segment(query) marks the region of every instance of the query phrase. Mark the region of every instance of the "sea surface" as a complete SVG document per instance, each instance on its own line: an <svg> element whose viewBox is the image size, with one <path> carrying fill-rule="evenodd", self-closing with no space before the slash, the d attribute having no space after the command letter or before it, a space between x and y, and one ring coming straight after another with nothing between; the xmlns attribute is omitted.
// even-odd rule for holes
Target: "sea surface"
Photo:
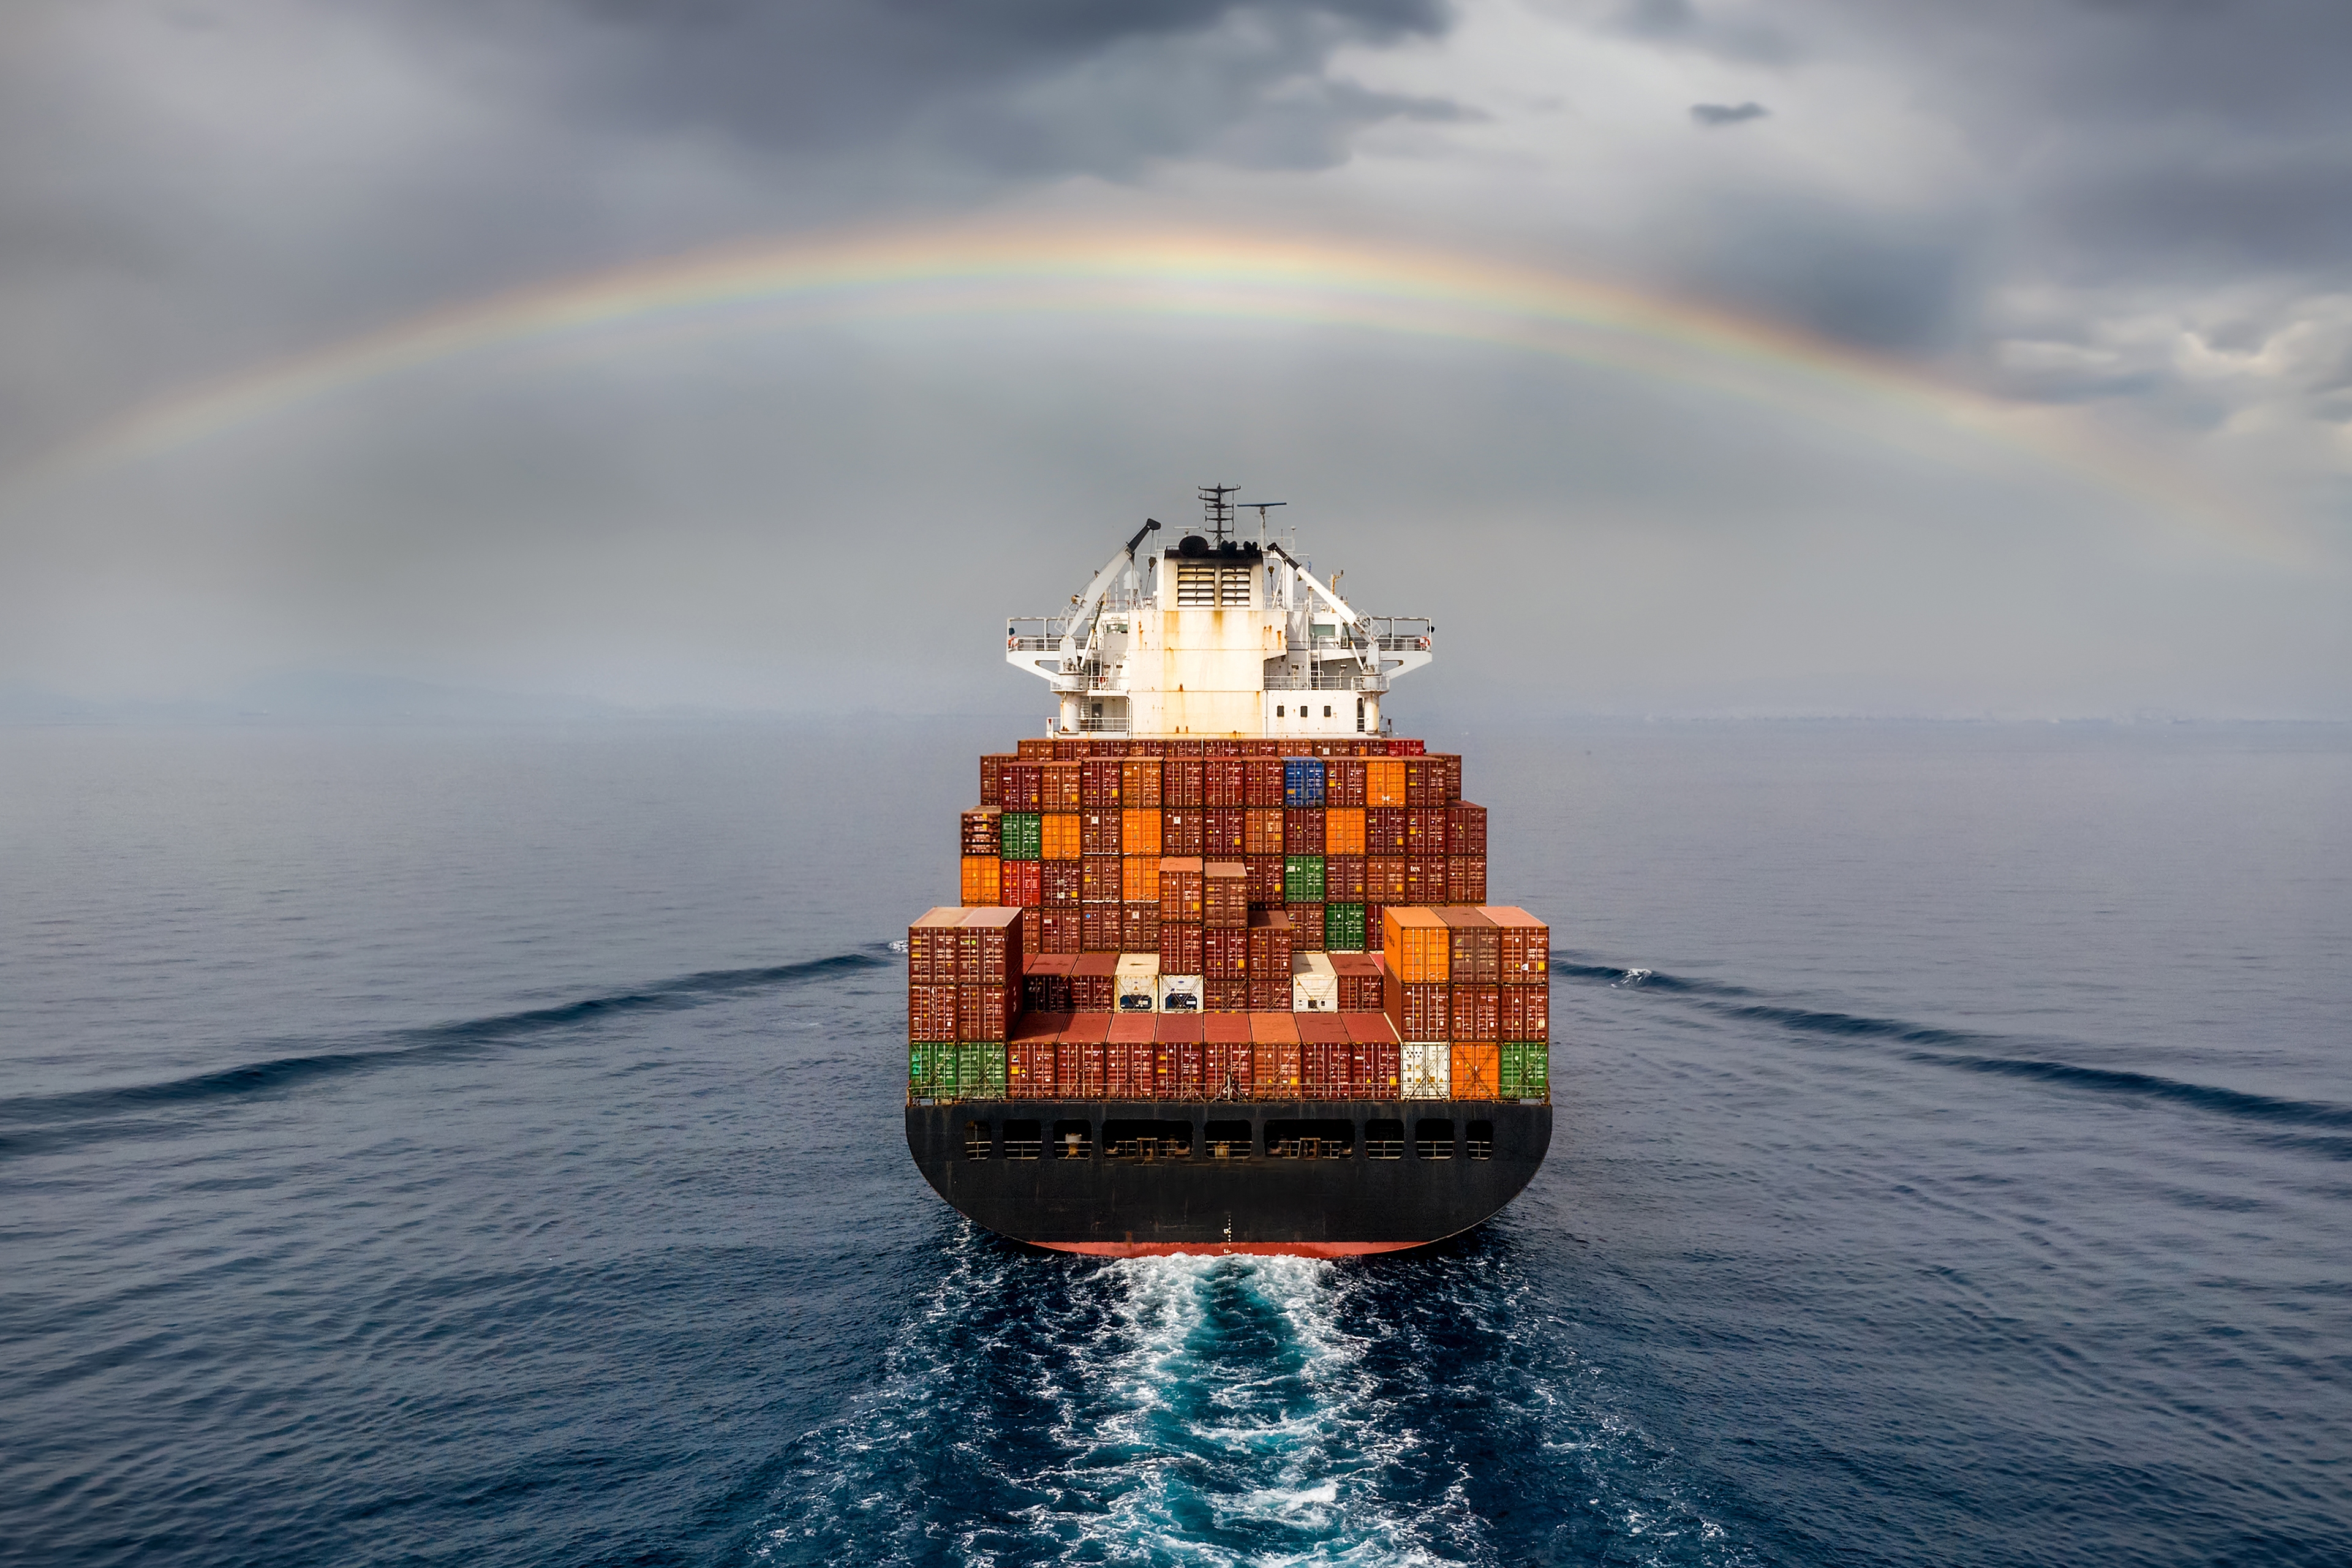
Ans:
<svg viewBox="0 0 2352 1568"><path fill-rule="evenodd" d="M2352 1563L2352 731L2323 727L1589 723L1517 736L1432 734L1493 814L1492 890L1554 921L1556 1142L1538 1182L1494 1224L1437 1249L1380 1260L1093 1260L1034 1254L972 1230L919 1181L900 1133L905 922L953 893L954 813L1013 721L0 730L0 1561L35 1564Z"/></svg>

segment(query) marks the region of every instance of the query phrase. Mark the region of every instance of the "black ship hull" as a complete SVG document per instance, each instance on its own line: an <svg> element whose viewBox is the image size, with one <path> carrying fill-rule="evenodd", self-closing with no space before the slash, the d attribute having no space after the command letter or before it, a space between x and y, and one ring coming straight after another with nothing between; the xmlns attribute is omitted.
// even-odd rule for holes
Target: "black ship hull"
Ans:
<svg viewBox="0 0 2352 1568"><path fill-rule="evenodd" d="M1423 1246L1477 1226L1501 1209L1530 1182L1549 1150L1552 1115L1549 1104L1481 1101L1172 1101L1018 1100L909 1104L906 1110L907 1142L927 1181L951 1205L988 1230L1034 1246L1100 1256L1246 1253L1346 1257Z"/></svg>

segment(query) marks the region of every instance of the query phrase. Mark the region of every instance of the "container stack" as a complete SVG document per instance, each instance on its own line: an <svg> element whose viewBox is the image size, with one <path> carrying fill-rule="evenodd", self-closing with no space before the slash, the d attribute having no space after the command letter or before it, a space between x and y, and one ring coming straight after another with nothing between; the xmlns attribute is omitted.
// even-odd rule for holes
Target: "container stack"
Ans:
<svg viewBox="0 0 2352 1568"><path fill-rule="evenodd" d="M1386 912L1383 989L1384 1010L1404 1046L1408 1098L1526 1099L1549 1089L1549 927L1517 907L1401 906Z"/></svg>
<svg viewBox="0 0 2352 1568"><path fill-rule="evenodd" d="M909 928L909 1094L919 1098L1538 1098L1549 1095L1548 928L1520 910L1486 907L1486 809L1462 800L1460 758L1386 738L1292 744L1263 741L1039 740L981 759L981 804L960 817L961 907L935 909Z"/></svg>

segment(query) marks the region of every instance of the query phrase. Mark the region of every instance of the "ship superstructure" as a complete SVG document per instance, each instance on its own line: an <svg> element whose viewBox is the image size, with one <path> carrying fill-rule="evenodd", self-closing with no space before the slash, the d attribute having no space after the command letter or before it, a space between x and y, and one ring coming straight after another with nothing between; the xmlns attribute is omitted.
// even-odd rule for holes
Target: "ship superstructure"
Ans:
<svg viewBox="0 0 2352 1568"><path fill-rule="evenodd" d="M1381 707L1393 679L1431 661L1435 627L1424 617L1361 616L1263 520L1279 502L1234 502L1233 486L1204 487L1202 526L1169 544L1149 519L1058 616L1009 620L1006 658L1046 680L1058 700L1046 734L981 760L981 803L961 820L961 903L935 909L909 927L908 1145L926 1178L947 1201L992 1231L1047 1247L1101 1254L1244 1251L1349 1256L1418 1246L1475 1226L1530 1181L1549 1146L1549 928L1519 908L1488 904L1486 809L1461 798L1461 759L1395 735ZM1258 539L1236 538L1235 510L1257 510Z"/></svg>
<svg viewBox="0 0 2352 1568"><path fill-rule="evenodd" d="M1234 486L1203 487L1203 524L1176 540L1145 548L1162 525L1149 520L1101 569L1062 616L1011 617L1007 626L1007 661L1045 679L1057 700L1053 732L1068 735L1309 739L1382 733L1381 701L1395 679L1432 661L1434 627L1425 617L1360 615L1288 547L1265 534L1264 512L1279 504L1233 502ZM1258 539L1238 538L1235 510L1259 512Z"/></svg>

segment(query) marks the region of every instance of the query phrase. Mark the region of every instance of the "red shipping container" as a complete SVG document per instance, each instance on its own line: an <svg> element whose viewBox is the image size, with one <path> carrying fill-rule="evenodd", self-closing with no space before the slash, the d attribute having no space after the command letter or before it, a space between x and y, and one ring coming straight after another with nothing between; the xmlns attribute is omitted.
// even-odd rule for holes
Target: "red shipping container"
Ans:
<svg viewBox="0 0 2352 1568"><path fill-rule="evenodd" d="M1452 805L1462 799L1462 768L1460 755L1448 753L1440 755L1437 760L1443 766L1442 797L1438 804Z"/></svg>
<svg viewBox="0 0 2352 1568"><path fill-rule="evenodd" d="M1016 985L1023 972L1022 911L1000 907L971 910L956 931L956 982L961 984ZM965 1038L982 1039L1003 1037L971 1036Z"/></svg>
<svg viewBox="0 0 2352 1568"><path fill-rule="evenodd" d="M1202 973L1207 982L1244 981L1248 973L1249 931L1247 928L1203 928Z"/></svg>
<svg viewBox="0 0 2352 1568"><path fill-rule="evenodd" d="M1081 861L1081 901L1085 903L1117 903L1122 901L1124 873L1120 856L1097 854L1084 857Z"/></svg>
<svg viewBox="0 0 2352 1568"><path fill-rule="evenodd" d="M1198 807L1164 808L1161 816L1161 850L1164 857L1201 858L1205 841L1203 812Z"/></svg>
<svg viewBox="0 0 2352 1568"><path fill-rule="evenodd" d="M1342 758L1327 765L1327 805L1333 807L1360 807L1364 805L1364 765L1360 758Z"/></svg>
<svg viewBox="0 0 2352 1568"><path fill-rule="evenodd" d="M1246 766L1238 757L1211 756L1204 761L1202 804L1210 809L1244 807L1246 804Z"/></svg>
<svg viewBox="0 0 2352 1568"><path fill-rule="evenodd" d="M909 984L953 984L955 977L956 946L954 933L961 925L965 911L960 907L942 906L932 909L909 926L908 942Z"/></svg>
<svg viewBox="0 0 2352 1568"><path fill-rule="evenodd" d="M1245 810L1211 807L1202 812L1203 858L1209 860L1235 859L1242 856L1247 840Z"/></svg>
<svg viewBox="0 0 2352 1568"><path fill-rule="evenodd" d="M1253 1090L1253 1052L1249 1015L1238 1009L1214 1012L1202 1016L1204 1046L1204 1076L1207 1093L1221 1098L1248 1099Z"/></svg>
<svg viewBox="0 0 2352 1568"><path fill-rule="evenodd" d="M1249 756L1244 759L1244 805L1261 807L1281 807L1285 803L1285 782L1284 770L1279 754ZM1264 742L1269 751L1278 751L1278 742Z"/></svg>
<svg viewBox="0 0 2352 1568"><path fill-rule="evenodd" d="M1447 859L1447 897L1449 903L1484 905L1487 895L1486 879L1486 858L1482 856L1449 856Z"/></svg>
<svg viewBox="0 0 2352 1568"><path fill-rule="evenodd" d="M1480 911L1495 921L1501 931L1501 983L1507 984L1548 984L1549 927L1517 907L1484 907Z"/></svg>
<svg viewBox="0 0 2352 1568"><path fill-rule="evenodd" d="M1286 910L1276 910L1253 913L1246 932L1247 973L1253 980L1260 978L1281 982L1286 998L1292 973L1295 925ZM1276 1010L1290 1011L1287 999Z"/></svg>
<svg viewBox="0 0 2352 1568"><path fill-rule="evenodd" d="M1484 1043L1500 1040L1498 986L1488 984L1453 984L1451 989L1451 1039L1457 1041Z"/></svg>
<svg viewBox="0 0 2352 1568"><path fill-rule="evenodd" d="M1039 952L1075 955L1083 951L1083 930L1080 906L1073 904L1066 906L1042 906L1037 910L1024 912L1024 943L1034 937Z"/></svg>
<svg viewBox="0 0 2352 1568"><path fill-rule="evenodd" d="M1081 793L1080 805L1082 810L1092 811L1107 808L1115 810L1121 806L1123 761L1094 756L1080 763Z"/></svg>
<svg viewBox="0 0 2352 1568"><path fill-rule="evenodd" d="M1074 1012L1081 1014L1111 1013L1115 1008L1115 977L1118 954L1115 951L1096 951L1080 953L1071 969L1071 984Z"/></svg>
<svg viewBox="0 0 2352 1568"><path fill-rule="evenodd" d="M1323 855L1326 847L1326 816L1324 807L1286 809L1283 815L1281 852L1286 855Z"/></svg>
<svg viewBox="0 0 2352 1568"><path fill-rule="evenodd" d="M1406 862L1402 857L1371 856L1365 860L1365 901L1369 904L1388 905L1406 903ZM1370 917L1368 912L1368 941L1370 934Z"/></svg>
<svg viewBox="0 0 2352 1568"><path fill-rule="evenodd" d="M1427 756L1409 757L1404 765L1406 805L1410 807L1441 806L1446 804L1444 797L1444 768L1436 758Z"/></svg>
<svg viewBox="0 0 2352 1568"><path fill-rule="evenodd" d="M1055 742L1050 739L1024 739L1016 742L1016 752L1018 756L1024 760L1045 761L1052 759L1055 754Z"/></svg>
<svg viewBox="0 0 2352 1568"><path fill-rule="evenodd" d="M1327 902L1357 903L1366 901L1366 858L1360 855L1327 856L1325 865L1325 895Z"/></svg>
<svg viewBox="0 0 2352 1568"><path fill-rule="evenodd" d="M1203 924L1212 928L1245 926L1248 921L1250 898L1247 868L1244 861L1205 861L1203 868Z"/></svg>
<svg viewBox="0 0 2352 1568"><path fill-rule="evenodd" d="M1048 1099L1056 1091L1055 1046L1050 1039L1041 1042L1013 1042L1008 1046L1006 1092L1007 1099Z"/></svg>
<svg viewBox="0 0 2352 1568"><path fill-rule="evenodd" d="M1007 764L1003 770L1002 783L1002 809L1010 812L1034 814L1042 811L1043 786L1041 764L1032 762L1014 762Z"/></svg>
<svg viewBox="0 0 2352 1568"><path fill-rule="evenodd" d="M1081 854L1086 857L1116 857L1121 854L1123 813L1115 808L1086 811L1080 814Z"/></svg>
<svg viewBox="0 0 2352 1568"><path fill-rule="evenodd" d="M1075 1014L1061 1032L1056 1047L1056 1093L1063 1099L1099 1099L1105 1096L1107 1066L1105 1045L1111 1016L1106 1013Z"/></svg>
<svg viewBox="0 0 2352 1568"><path fill-rule="evenodd" d="M1241 744L1236 739L1213 739L1202 741L1202 755L1210 758L1234 758L1243 755Z"/></svg>
<svg viewBox="0 0 2352 1568"><path fill-rule="evenodd" d="M1163 920L1160 927L1159 949L1162 974L1200 975L1204 974L1204 928L1196 924L1169 922Z"/></svg>
<svg viewBox="0 0 2352 1568"><path fill-rule="evenodd" d="M1486 855L1486 809L1482 805L1467 803L1457 803L1446 808L1448 854L1483 856Z"/></svg>
<svg viewBox="0 0 2352 1568"><path fill-rule="evenodd" d="M1016 759L1007 754L983 754L980 759L981 787L980 803L983 808L1003 808L1002 784L1003 768Z"/></svg>
<svg viewBox="0 0 2352 1568"><path fill-rule="evenodd" d="M1129 952L1148 952L1157 951L1160 921L1159 903L1137 900L1122 904L1121 951Z"/></svg>
<svg viewBox="0 0 2352 1568"><path fill-rule="evenodd" d="M1370 901L1369 895L1366 906L1366 920L1365 937L1367 952L1376 955L1383 949L1385 936L1385 904Z"/></svg>
<svg viewBox="0 0 2352 1568"><path fill-rule="evenodd" d="M1205 754L1202 741L1192 739L1168 740L1161 742L1164 749L1163 754L1168 757L1198 758Z"/></svg>
<svg viewBox="0 0 2352 1568"><path fill-rule="evenodd" d="M1444 858L1407 858L1404 861L1404 897L1401 901L1410 905L1431 906L1445 902L1447 868Z"/></svg>
<svg viewBox="0 0 2352 1568"><path fill-rule="evenodd" d="M1163 764L1157 757L1131 757L1121 763L1120 803L1125 808L1159 808L1164 805L1162 786Z"/></svg>
<svg viewBox="0 0 2352 1568"><path fill-rule="evenodd" d="M1490 984L1498 983L1499 929L1493 921L1475 909L1444 907L1433 911L1446 928L1447 970L1444 979L1458 984Z"/></svg>
<svg viewBox="0 0 2352 1568"><path fill-rule="evenodd" d="M1374 857L1402 857L1406 853L1410 808L1377 805L1366 808L1366 854Z"/></svg>
<svg viewBox="0 0 2352 1568"><path fill-rule="evenodd" d="M1384 1010L1402 1039L1417 1042L1445 1041L1451 1037L1451 1005L1450 986L1441 983L1405 984L1391 975L1384 977Z"/></svg>
<svg viewBox="0 0 2352 1568"><path fill-rule="evenodd" d="M1252 807L1244 811L1244 852L1245 856L1279 856L1285 853L1286 832L1285 811L1277 807Z"/></svg>
<svg viewBox="0 0 2352 1568"><path fill-rule="evenodd" d="M1041 861L1041 904L1047 908L1068 906L1074 910L1081 901L1083 878L1082 864L1076 860Z"/></svg>
<svg viewBox="0 0 2352 1568"><path fill-rule="evenodd" d="M1102 904L1090 903L1082 905L1081 950L1087 953L1116 953L1122 951L1120 944L1123 940L1124 906L1118 903Z"/></svg>
<svg viewBox="0 0 2352 1568"><path fill-rule="evenodd" d="M1203 762L1195 754L1172 756L1163 763L1161 781L1161 805L1167 809L1180 808L1197 809L1206 805L1203 795Z"/></svg>
<svg viewBox="0 0 2352 1568"><path fill-rule="evenodd" d="M1196 858L1170 856L1160 859L1158 893L1160 919L1167 923L1197 923L1202 920L1202 863Z"/></svg>
<svg viewBox="0 0 2352 1568"><path fill-rule="evenodd" d="M1444 808L1412 807L1406 810L1407 826L1407 843L1406 853L1408 857L1441 857L1446 854L1448 813Z"/></svg>
<svg viewBox="0 0 2352 1568"><path fill-rule="evenodd" d="M1284 902L1285 880L1285 858L1278 854L1244 857L1249 900L1253 905L1279 905Z"/></svg>
<svg viewBox="0 0 2352 1568"><path fill-rule="evenodd" d="M1338 1008L1341 1013L1379 1013L1383 1005L1381 966L1367 953L1336 952L1328 955L1337 975Z"/></svg>
<svg viewBox="0 0 2352 1568"><path fill-rule="evenodd" d="M957 987L951 984L928 984L909 986L909 1037L911 1040L927 1043L944 1043L956 1041Z"/></svg>
<svg viewBox="0 0 2352 1568"><path fill-rule="evenodd" d="M1506 1041L1549 1042L1549 985L1514 984L1498 987L1500 997L1499 1039Z"/></svg>
<svg viewBox="0 0 2352 1568"><path fill-rule="evenodd" d="M1288 1011L1292 1000L1292 987L1288 977L1278 978L1253 973L1246 981L1246 995L1248 1009L1251 1013Z"/></svg>
<svg viewBox="0 0 2352 1568"><path fill-rule="evenodd" d="M1345 1020L1337 1013L1297 1013L1293 1016L1293 1024L1303 1043L1346 1044L1350 1038Z"/></svg>
<svg viewBox="0 0 2352 1568"><path fill-rule="evenodd" d="M1040 765L1040 811L1052 813L1064 812L1074 813L1082 809L1080 781L1081 763L1056 761Z"/></svg>
<svg viewBox="0 0 2352 1568"><path fill-rule="evenodd" d="M1008 907L1032 908L1042 903L1043 863L1038 861L1004 861L1003 865L1000 897L1002 904Z"/></svg>
<svg viewBox="0 0 2352 1568"><path fill-rule="evenodd" d="M1245 979L1235 978L1230 979L1210 978L1203 981L1203 1008L1205 1013L1217 1014L1247 1015L1248 1010L1248 984Z"/></svg>
<svg viewBox="0 0 2352 1568"><path fill-rule="evenodd" d="M1013 1019L1017 1016L1021 988L1019 984L961 984L956 987L956 1037L962 1041L985 1042L1004 1040Z"/></svg>

